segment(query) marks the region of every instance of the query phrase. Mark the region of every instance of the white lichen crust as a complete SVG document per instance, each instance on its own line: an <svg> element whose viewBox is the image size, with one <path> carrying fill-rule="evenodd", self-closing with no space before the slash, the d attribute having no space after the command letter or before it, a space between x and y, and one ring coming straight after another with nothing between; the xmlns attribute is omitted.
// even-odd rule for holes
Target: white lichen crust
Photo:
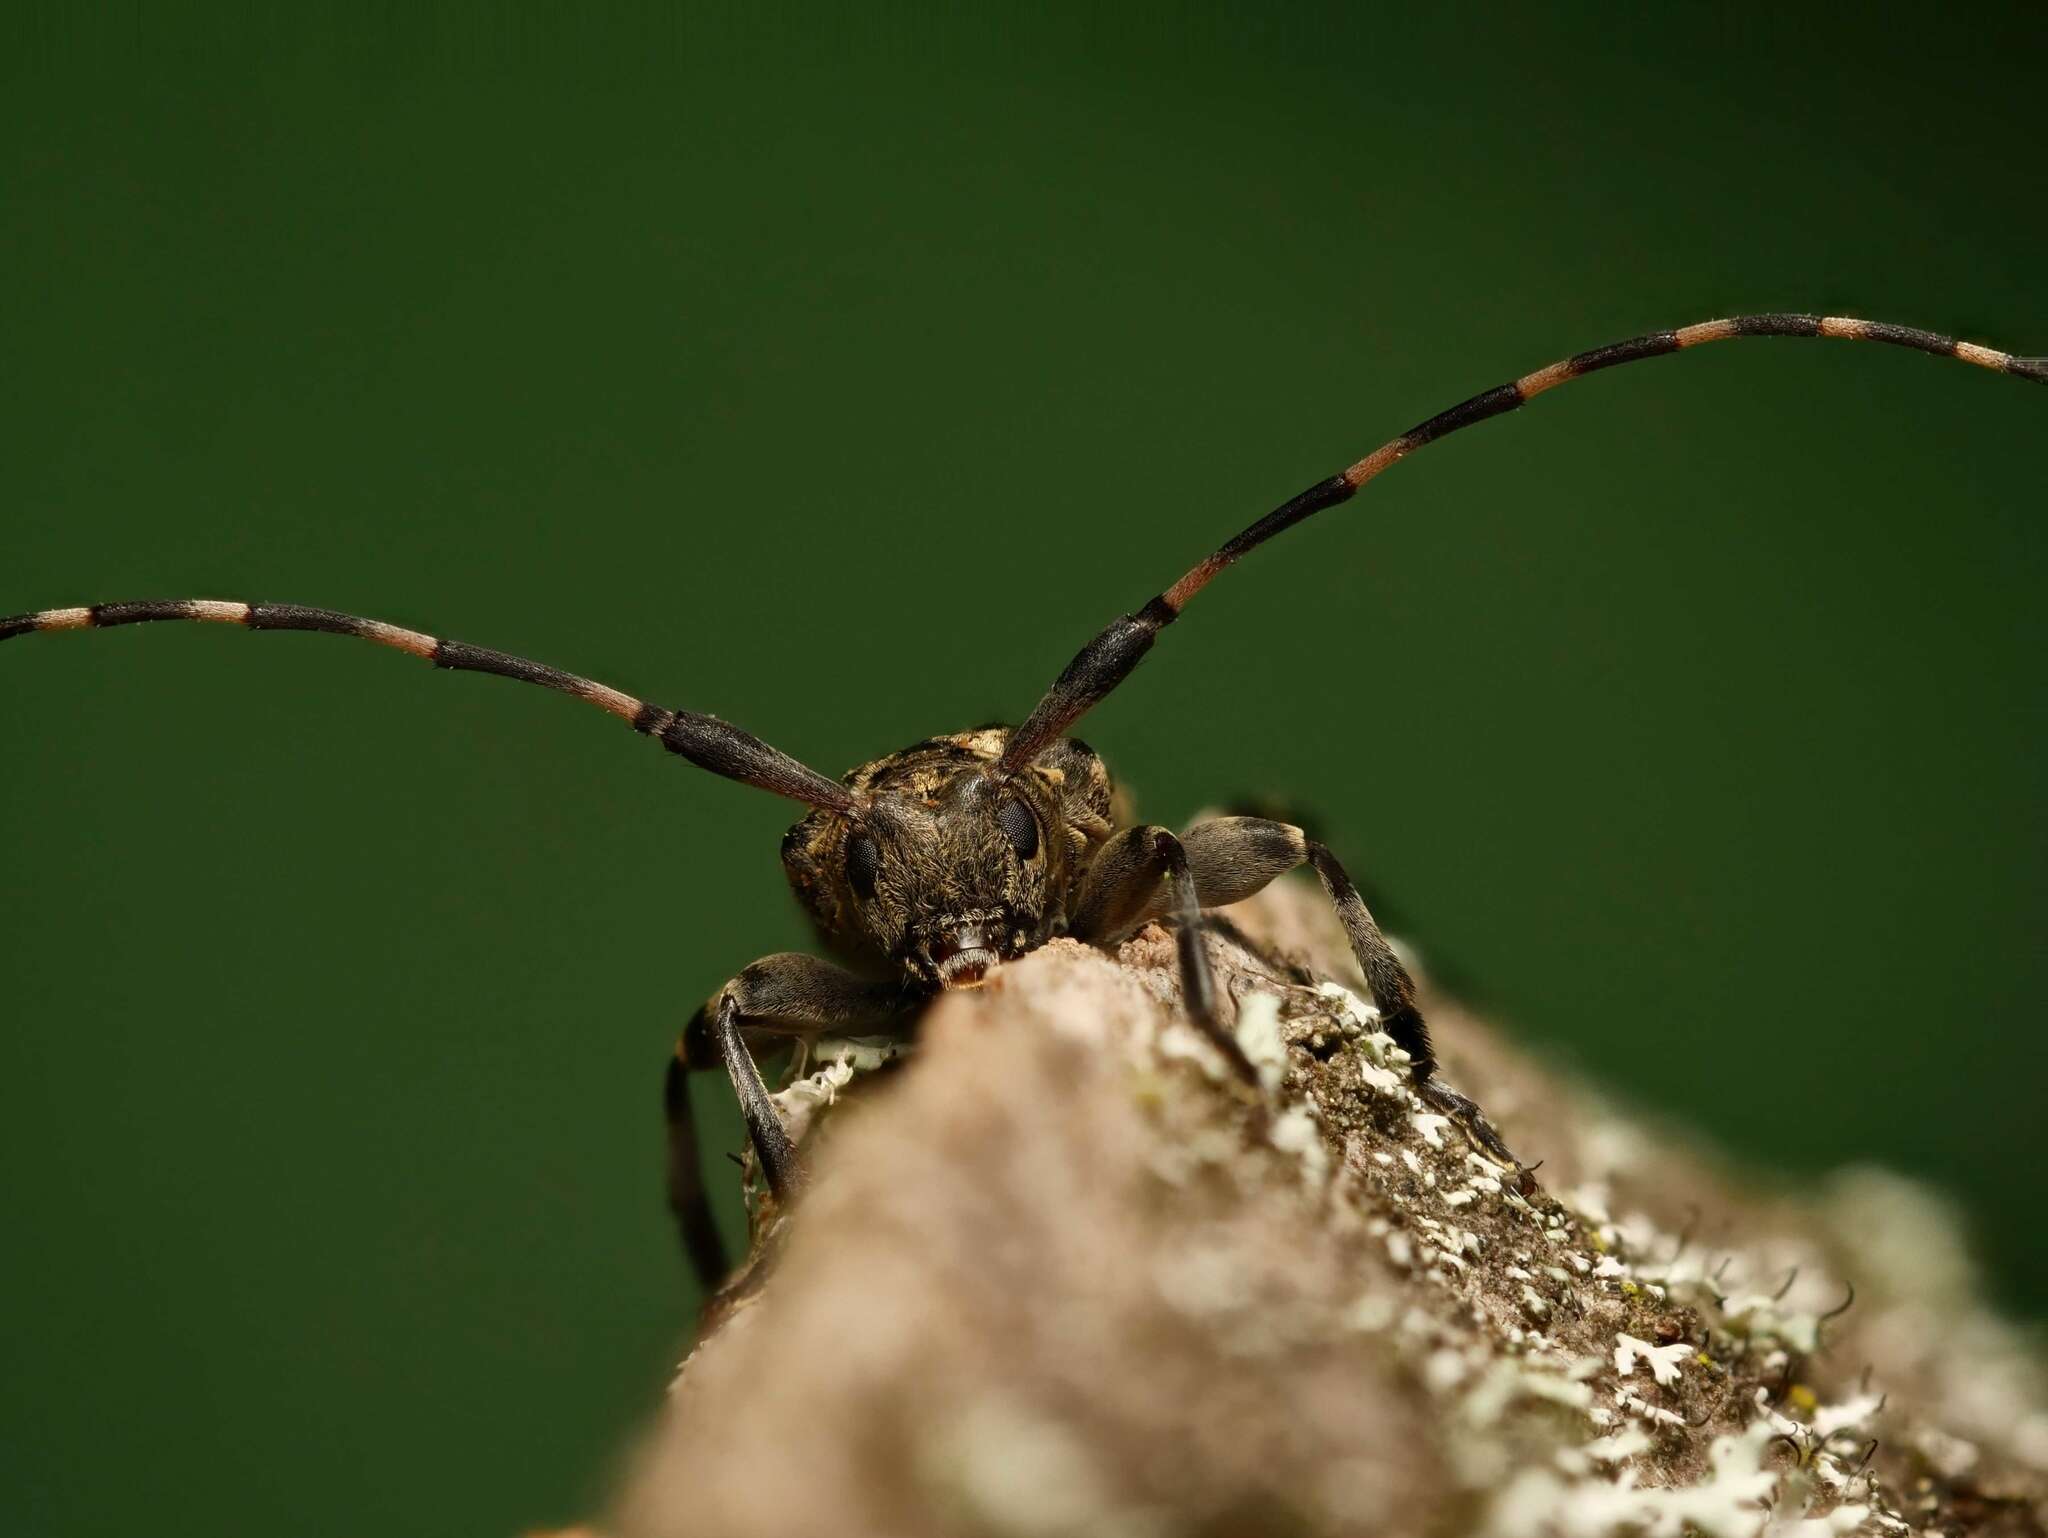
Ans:
<svg viewBox="0 0 2048 1538"><path fill-rule="evenodd" d="M1247 1089L1179 1012L1171 939L1143 931L1114 960L1059 942L935 1009L912 1059L891 1073L857 1077L853 1059L819 1053L783 1102L818 1166L814 1187L794 1214L764 1213L755 1261L688 1362L616 1517L620 1533L1072 1535L1470 1533L1502 1538L2044 1532L2048 1527L2048 1391L2037 1356L1978 1299L1951 1223L1917 1187L1865 1172L1803 1198L1757 1195L1695 1152L1507 1051L1486 1029L1431 1000L1447 1079L1479 1101L1536 1174L1502 1164L1411 1088L1405 1058L1352 987L1341 940L1304 893L1284 884L1234 912L1210 945L1259 1088Z"/></svg>

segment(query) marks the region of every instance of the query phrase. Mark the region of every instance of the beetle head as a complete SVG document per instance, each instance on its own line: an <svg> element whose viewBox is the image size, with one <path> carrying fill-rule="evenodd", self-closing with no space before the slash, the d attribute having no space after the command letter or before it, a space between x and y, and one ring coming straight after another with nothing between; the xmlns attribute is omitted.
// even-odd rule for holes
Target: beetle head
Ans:
<svg viewBox="0 0 2048 1538"><path fill-rule="evenodd" d="M1069 849L1057 799L1037 777L996 778L985 760L964 757L951 763L919 763L919 774L879 776L858 808L848 813L815 813L792 829L782 852L793 885L827 939L842 951L885 965L925 988L976 986L992 967L1042 943L1062 925Z"/></svg>

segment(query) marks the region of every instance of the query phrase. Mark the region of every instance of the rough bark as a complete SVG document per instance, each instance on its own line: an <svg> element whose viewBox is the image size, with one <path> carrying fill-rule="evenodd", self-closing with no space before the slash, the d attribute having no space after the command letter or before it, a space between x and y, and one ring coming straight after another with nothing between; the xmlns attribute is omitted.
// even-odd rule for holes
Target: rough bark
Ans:
<svg viewBox="0 0 2048 1538"><path fill-rule="evenodd" d="M1945 1208L1916 1187L1877 1172L1849 1173L1802 1197L1771 1193L1518 1053L1442 999L1430 1001L1449 1081L1476 1098L1536 1174L1503 1169L1409 1091L1400 1059L1361 1001L1340 937L1306 892L1284 883L1217 926L1210 947L1266 1088L1247 1092L1179 1014L1171 940L1154 927L1109 957L1061 941L937 1006L910 1061L839 1087L828 1067L787 1094L816 1162L816 1182L795 1213L761 1212L750 1265L713 1309L609 1526L627 1538L703 1535L1440 1534L2042 1533L2048 1525L2048 1392L2038 1358L1982 1304Z"/></svg>

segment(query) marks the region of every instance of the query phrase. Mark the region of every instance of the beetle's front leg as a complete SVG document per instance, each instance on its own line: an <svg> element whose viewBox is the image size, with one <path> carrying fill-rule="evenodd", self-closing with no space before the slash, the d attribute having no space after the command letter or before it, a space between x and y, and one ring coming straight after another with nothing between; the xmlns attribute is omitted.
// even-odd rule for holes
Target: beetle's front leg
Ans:
<svg viewBox="0 0 2048 1538"><path fill-rule="evenodd" d="M1434 1077L1437 1065L1433 1043L1417 1003L1415 984L1333 852L1292 825L1261 817L1222 817L1192 825L1183 836L1204 906L1220 906L1248 898L1283 873L1308 863L1315 871L1341 923L1386 1032L1411 1058L1411 1080L1417 1093L1440 1108L1460 1114L1481 1143L1504 1162L1519 1163L1475 1102Z"/></svg>
<svg viewBox="0 0 2048 1538"><path fill-rule="evenodd" d="M669 1074L666 1098L669 1134L669 1198L684 1248L707 1286L717 1285L728 1267L710 1218L684 1072L717 1064L726 1069L764 1175L777 1202L787 1202L803 1187L802 1162L777 1113L747 1041L748 1034L805 1038L827 1033L869 1034L882 1032L901 1019L908 1001L898 983L871 981L804 953L778 953L754 962L728 982L700 1009L682 1034Z"/></svg>

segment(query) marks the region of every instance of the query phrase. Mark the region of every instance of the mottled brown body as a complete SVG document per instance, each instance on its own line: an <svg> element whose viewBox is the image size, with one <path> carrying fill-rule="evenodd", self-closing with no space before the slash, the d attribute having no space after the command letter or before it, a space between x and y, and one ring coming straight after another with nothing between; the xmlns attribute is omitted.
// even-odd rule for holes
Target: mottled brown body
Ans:
<svg viewBox="0 0 2048 1538"><path fill-rule="evenodd" d="M782 861L793 890L826 947L866 975L895 973L917 988L931 989L983 975L941 974L942 964L974 948L1008 960L1068 931L1077 892L1101 847L1118 827L1116 791L1101 760L1084 742L1059 741L1023 773L1000 780L995 772L1012 728L993 726L926 740L861 766L843 776L860 811L815 810L792 827L782 844ZM863 837L876 849L872 878L857 889L849 846Z"/></svg>

